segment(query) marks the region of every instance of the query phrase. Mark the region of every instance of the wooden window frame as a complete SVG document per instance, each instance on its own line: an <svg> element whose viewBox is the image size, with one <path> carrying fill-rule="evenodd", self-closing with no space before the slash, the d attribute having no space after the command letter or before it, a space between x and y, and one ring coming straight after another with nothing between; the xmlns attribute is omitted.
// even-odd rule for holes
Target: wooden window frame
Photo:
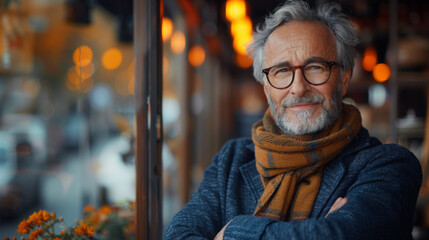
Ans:
<svg viewBox="0 0 429 240"><path fill-rule="evenodd" d="M136 148L135 148L136 160L136 239L162 239L162 160L161 156L162 142L162 54L161 27L161 21L162 15L161 10L162 0L134 0L134 40L135 62L135 99L136 121Z"/></svg>

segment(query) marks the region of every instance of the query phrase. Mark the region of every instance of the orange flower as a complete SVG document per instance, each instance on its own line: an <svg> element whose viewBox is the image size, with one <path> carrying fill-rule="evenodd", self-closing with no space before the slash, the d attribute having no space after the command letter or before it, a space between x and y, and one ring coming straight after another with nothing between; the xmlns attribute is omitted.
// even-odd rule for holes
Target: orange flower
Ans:
<svg viewBox="0 0 429 240"><path fill-rule="evenodd" d="M45 222L45 221L49 221L51 220L51 216L48 212L44 210L40 210L38 213L39 216L41 220Z"/></svg>
<svg viewBox="0 0 429 240"><path fill-rule="evenodd" d="M56 218L56 214L53 212L51 212L50 217L51 215L51 219L55 219Z"/></svg>
<svg viewBox="0 0 429 240"><path fill-rule="evenodd" d="M94 235L94 229L93 227L83 223L83 224L77 226L77 228L75 228L74 233L79 235L86 236L90 237Z"/></svg>
<svg viewBox="0 0 429 240"><path fill-rule="evenodd" d="M22 220L18 226L17 232L19 233L17 234L25 234L29 233L29 231L32 227L32 226L31 222L24 219L25 220Z"/></svg>
<svg viewBox="0 0 429 240"><path fill-rule="evenodd" d="M62 240L62 238L55 237L55 238L52 239L54 240Z"/></svg>
<svg viewBox="0 0 429 240"><path fill-rule="evenodd" d="M84 213L87 214L87 213L94 212L96 210L94 206L92 205L86 205L84 208Z"/></svg>
<svg viewBox="0 0 429 240"><path fill-rule="evenodd" d="M60 235L62 235L66 234L66 230L64 229L60 231L59 234Z"/></svg>
<svg viewBox="0 0 429 240"><path fill-rule="evenodd" d="M102 213L106 215L108 215L111 211L111 209L109 205L103 205L100 209L101 213Z"/></svg>
<svg viewBox="0 0 429 240"><path fill-rule="evenodd" d="M6 237L1 240L9 240L9 237Z"/></svg>
<svg viewBox="0 0 429 240"><path fill-rule="evenodd" d="M15 237L13 237L12 240L17 240L17 238Z"/></svg>
<svg viewBox="0 0 429 240"><path fill-rule="evenodd" d="M37 237L42 234L43 230L42 232L42 229L37 229L33 231L29 236L28 240L37 240Z"/></svg>
<svg viewBox="0 0 429 240"><path fill-rule="evenodd" d="M30 223L35 225L36 226L41 226L39 225L43 223L43 220L42 220L40 215L38 213L34 212L32 212L34 213L30 215L28 219L28 220Z"/></svg>
<svg viewBox="0 0 429 240"><path fill-rule="evenodd" d="M96 212L93 213L93 214L86 216L84 220L91 225L96 226L96 225L100 225L102 221L101 222L101 218L100 213Z"/></svg>

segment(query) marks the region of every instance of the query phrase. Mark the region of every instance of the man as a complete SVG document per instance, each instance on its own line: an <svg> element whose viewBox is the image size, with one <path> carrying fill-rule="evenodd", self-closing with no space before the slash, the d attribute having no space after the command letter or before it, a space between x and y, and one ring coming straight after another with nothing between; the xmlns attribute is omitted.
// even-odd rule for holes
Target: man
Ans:
<svg viewBox="0 0 429 240"><path fill-rule="evenodd" d="M361 126L361 115L356 107L342 103L342 98L346 94L353 68L357 38L354 28L336 4L328 4L321 7L317 13L312 11L304 1L294 0L285 3L266 19L265 24L257 30L249 50L254 59L254 77L263 84L269 107L261 121L252 127L252 139L241 139L229 141L215 157L206 171L198 192L193 195L190 201L173 219L165 234L165 239L305 239L411 239L414 209L422 178L420 164L413 154L404 148L393 144L382 144L376 139L369 136L367 130Z"/></svg>

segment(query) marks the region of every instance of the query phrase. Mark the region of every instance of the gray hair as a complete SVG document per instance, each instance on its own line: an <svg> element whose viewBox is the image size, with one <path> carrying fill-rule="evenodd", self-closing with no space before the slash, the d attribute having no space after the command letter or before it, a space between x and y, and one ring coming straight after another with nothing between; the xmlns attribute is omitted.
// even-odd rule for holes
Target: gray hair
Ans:
<svg viewBox="0 0 429 240"><path fill-rule="evenodd" d="M357 35L356 30L354 26L344 13L341 12L341 6L337 3L327 3L318 8L317 13L310 9L309 5L305 2L301 0L288 0L271 14L265 18L265 23L257 27L253 35L253 42L248 46L247 51L253 59L253 74L257 81L263 84L265 77L262 72L264 60L264 52L265 44L268 38L273 31L280 26L286 23L294 21L313 22L318 22L326 26L333 33L336 43L336 52L339 63L342 65L342 69L349 69L353 72L354 63L354 59L357 55L355 47L359 41Z"/></svg>

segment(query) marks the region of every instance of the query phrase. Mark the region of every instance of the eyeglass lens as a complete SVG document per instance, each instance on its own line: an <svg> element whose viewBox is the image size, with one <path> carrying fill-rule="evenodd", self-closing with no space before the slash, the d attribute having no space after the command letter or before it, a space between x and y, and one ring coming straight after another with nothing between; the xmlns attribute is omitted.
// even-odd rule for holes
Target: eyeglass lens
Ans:
<svg viewBox="0 0 429 240"><path fill-rule="evenodd" d="M270 69L268 73L268 79L273 86L279 88L285 88L289 86L294 79L296 69L301 69L305 79L310 83L316 85L322 84L327 81L330 75L330 69L331 69L329 64L324 62L311 62L302 66L291 67L289 66L276 66Z"/></svg>

